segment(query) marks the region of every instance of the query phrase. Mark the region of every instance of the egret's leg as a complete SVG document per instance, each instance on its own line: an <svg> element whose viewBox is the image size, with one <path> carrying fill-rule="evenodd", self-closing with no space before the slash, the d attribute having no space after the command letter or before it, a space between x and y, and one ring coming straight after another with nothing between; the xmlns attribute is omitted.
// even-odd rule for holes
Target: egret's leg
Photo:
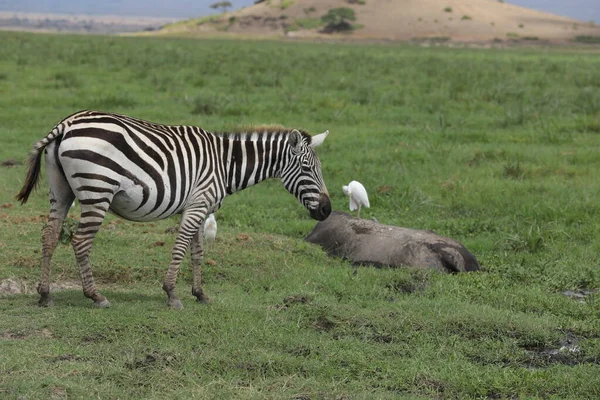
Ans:
<svg viewBox="0 0 600 400"><path fill-rule="evenodd" d="M359 204L357 211L357 218L360 219L360 211L361 207Z"/></svg>

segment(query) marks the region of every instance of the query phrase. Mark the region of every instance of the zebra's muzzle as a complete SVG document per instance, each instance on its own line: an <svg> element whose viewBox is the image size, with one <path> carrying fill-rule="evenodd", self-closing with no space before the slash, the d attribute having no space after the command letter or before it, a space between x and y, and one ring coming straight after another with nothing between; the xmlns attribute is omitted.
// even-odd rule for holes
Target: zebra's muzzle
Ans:
<svg viewBox="0 0 600 400"><path fill-rule="evenodd" d="M325 220L330 215L331 211L331 203L329 197L325 194L321 193L319 200L319 204L317 208L310 210L310 214L312 218L321 221Z"/></svg>

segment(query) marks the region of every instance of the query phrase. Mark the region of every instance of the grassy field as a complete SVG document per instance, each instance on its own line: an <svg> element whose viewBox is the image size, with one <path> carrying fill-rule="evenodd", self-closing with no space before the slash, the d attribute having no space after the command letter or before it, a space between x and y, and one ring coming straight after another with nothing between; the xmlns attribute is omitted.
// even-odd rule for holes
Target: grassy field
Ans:
<svg viewBox="0 0 600 400"><path fill-rule="evenodd" d="M478 274L446 275L403 269L356 268L302 241L316 223L278 181L270 181L229 197L218 215L218 241L206 253L204 272L211 305L194 304L191 294L191 270L182 267L178 286L185 308L179 312L167 309L160 283L169 261L175 219L139 225L109 216L92 249L92 266L101 290L111 301L111 309L95 310L78 289L55 292L55 308L40 309L36 294L0 295L0 397L12 399L61 398L379 399L414 398L498 399L502 398L579 399L600 397L600 293L576 300L562 294L600 288L600 187L598 183L600 131L600 60L596 54L540 49L482 50L366 45L102 37L0 33L0 161L15 160L18 166L0 166L0 279L14 278L34 287L39 275L40 236L49 207L45 182L23 208L13 200L25 176L24 160L31 145L68 114L86 108L123 113L163 123L196 124L210 130L223 130L247 123L280 123L317 133L329 128L331 135L318 151L335 211L348 208L341 186L356 178L368 188L372 207L361 214L384 223L432 230L463 242L484 267ZM70 245L61 244L55 253L52 279L58 282L77 282L78 274Z"/></svg>

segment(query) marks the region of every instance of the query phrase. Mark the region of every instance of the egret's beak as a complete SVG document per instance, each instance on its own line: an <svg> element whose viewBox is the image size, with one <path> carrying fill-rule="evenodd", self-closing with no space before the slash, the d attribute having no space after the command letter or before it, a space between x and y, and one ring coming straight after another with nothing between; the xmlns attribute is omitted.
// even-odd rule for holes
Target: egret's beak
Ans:
<svg viewBox="0 0 600 400"><path fill-rule="evenodd" d="M321 221L325 220L330 215L331 211L331 203L328 195L321 193L319 200L319 204L317 208L310 210L310 214L312 218Z"/></svg>

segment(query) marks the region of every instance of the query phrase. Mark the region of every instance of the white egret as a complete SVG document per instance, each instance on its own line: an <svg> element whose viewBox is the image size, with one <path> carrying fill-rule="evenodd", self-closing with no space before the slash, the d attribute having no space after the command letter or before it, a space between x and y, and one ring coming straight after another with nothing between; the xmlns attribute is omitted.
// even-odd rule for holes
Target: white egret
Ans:
<svg viewBox="0 0 600 400"><path fill-rule="evenodd" d="M212 245L214 242L216 238L217 230L217 223L214 217L214 214L210 214L208 218L206 220L204 224L204 236L206 241L208 245Z"/></svg>
<svg viewBox="0 0 600 400"><path fill-rule="evenodd" d="M360 182L356 181L351 181L347 186L343 186L343 191L345 195L349 196L350 201L349 203L349 207L351 211L357 210L357 218L360 218L360 212L361 206L370 207L369 201L366 189Z"/></svg>

